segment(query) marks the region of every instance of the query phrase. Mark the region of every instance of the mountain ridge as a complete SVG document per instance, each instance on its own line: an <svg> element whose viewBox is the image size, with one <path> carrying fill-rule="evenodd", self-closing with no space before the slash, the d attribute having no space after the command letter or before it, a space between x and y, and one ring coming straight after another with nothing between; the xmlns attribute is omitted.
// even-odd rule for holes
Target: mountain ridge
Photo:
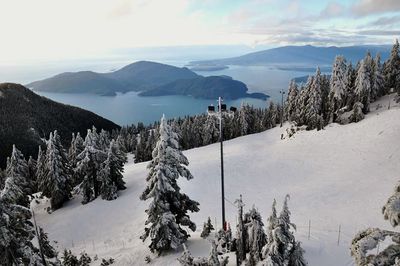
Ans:
<svg viewBox="0 0 400 266"><path fill-rule="evenodd" d="M111 130L120 128L120 126L112 122L89 111L76 107L59 103L38 95L22 85L13 83L0 83L0 104L1 108L0 115L0 152L0 166L5 167L6 159L11 153L13 143L20 149L27 158L30 156L36 157L38 146L43 144L42 138L47 138L50 132L57 129L63 141L64 147L68 147L72 132L78 132L85 137L87 129L93 126L99 129Z"/></svg>
<svg viewBox="0 0 400 266"><path fill-rule="evenodd" d="M189 66L216 65L267 65L272 64L280 66L287 64L302 66L310 66L321 65L319 66L331 65L336 55L344 55L346 59L354 63L363 58L368 50L373 54L380 53L383 59L387 58L390 52L391 45L370 45L348 46L341 47L333 46L327 46L329 47L307 45L299 46L289 45L291 46L283 46L250 53L235 57L208 60L194 61L190 62Z"/></svg>

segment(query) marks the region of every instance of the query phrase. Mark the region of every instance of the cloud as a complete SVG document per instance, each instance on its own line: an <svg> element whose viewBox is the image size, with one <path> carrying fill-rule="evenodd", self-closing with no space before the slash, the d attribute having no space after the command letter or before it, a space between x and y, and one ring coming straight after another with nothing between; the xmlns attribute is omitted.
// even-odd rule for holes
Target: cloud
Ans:
<svg viewBox="0 0 400 266"><path fill-rule="evenodd" d="M354 14L358 16L368 16L368 15L384 13L389 12L399 12L400 8L400 1L398 0L360 0L354 4L351 9Z"/></svg>
<svg viewBox="0 0 400 266"><path fill-rule="evenodd" d="M325 8L320 12L319 18L326 18L324 19L335 17L339 17L344 15L348 12L347 11L346 7L339 3L335 2L329 2Z"/></svg>
<svg viewBox="0 0 400 266"><path fill-rule="evenodd" d="M383 17L379 18L367 24L367 26L392 26L400 24L400 15L395 15L397 16Z"/></svg>
<svg viewBox="0 0 400 266"><path fill-rule="evenodd" d="M365 31L361 31L358 33L365 35L372 35L387 36L391 36L400 35L400 30L363 30Z"/></svg>

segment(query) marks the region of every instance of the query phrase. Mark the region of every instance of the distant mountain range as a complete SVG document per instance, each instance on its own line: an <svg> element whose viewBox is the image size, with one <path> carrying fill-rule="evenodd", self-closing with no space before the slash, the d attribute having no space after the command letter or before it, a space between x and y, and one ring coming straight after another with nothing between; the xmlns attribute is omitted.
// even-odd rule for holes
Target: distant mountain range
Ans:
<svg viewBox="0 0 400 266"><path fill-rule="evenodd" d="M25 156L37 156L38 146L43 144L42 138L48 138L49 133L57 129L66 148L69 146L72 132L79 132L85 137L86 131L94 125L98 130L103 129L107 130L118 129L118 125L91 112L83 109L58 103L38 95L21 85L10 83L0 83L0 104L1 108L0 117L0 167L4 168L7 156L11 154L13 143L23 152Z"/></svg>
<svg viewBox="0 0 400 266"><path fill-rule="evenodd" d="M200 98L207 98L214 97L217 91L218 95L228 99L235 99L243 97L251 97L264 98L268 97L267 95L247 94L247 86L242 82L221 76L209 77L204 77L199 75L185 67L181 68L169 65L146 61L138 61L113 72L107 73L98 73L89 71L73 72L63 73L47 79L30 83L25 86L38 91L72 93L85 93L110 96L114 95L118 92L141 91L141 96L180 95L188 95Z"/></svg>
<svg viewBox="0 0 400 266"><path fill-rule="evenodd" d="M316 67L331 66L336 55L343 55L349 61L355 63L364 57L368 50L374 55L377 53L381 54L382 59L386 59L390 53L391 45L368 45L358 46L338 47L334 46L326 47L319 47L308 45L303 46L285 46L251 53L236 57L220 59L197 61L190 62L189 66L196 68L203 66L247 65L274 65L278 67L288 68L289 66L292 70L295 68Z"/></svg>

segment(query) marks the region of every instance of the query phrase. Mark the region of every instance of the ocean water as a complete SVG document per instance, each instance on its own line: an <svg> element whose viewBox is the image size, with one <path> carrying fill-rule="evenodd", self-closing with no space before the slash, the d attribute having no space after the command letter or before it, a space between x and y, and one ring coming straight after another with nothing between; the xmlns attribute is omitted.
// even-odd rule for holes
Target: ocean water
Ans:
<svg viewBox="0 0 400 266"><path fill-rule="evenodd" d="M111 120L118 124L123 125L141 122L148 124L160 119L163 113L169 118L202 113L206 111L208 105L216 104L216 100L196 99L192 97L178 96L144 97L140 97L134 92L119 95L113 97L92 95L36 92L55 101L84 108ZM262 92L271 96L268 101L248 98L226 101L226 105L238 107L243 103L247 103L256 107L266 107L270 101L281 102L280 90L287 90L289 82L292 78L313 74L308 72L278 69L272 66L229 66L228 69L217 71L196 71L200 75L206 76L219 75L226 75L243 82L248 86L250 92ZM25 84L37 80L50 77L61 72L89 70L99 72L106 72L113 71L142 58L131 59L126 58L115 60L79 61L52 63L41 63L23 66L0 66L0 82L15 82ZM176 59L150 58L149 60L182 67L195 58L186 55Z"/></svg>
<svg viewBox="0 0 400 266"><path fill-rule="evenodd" d="M217 100L197 99L187 96L170 96L142 97L138 96L136 92L131 92L124 94L119 94L116 96L101 96L84 94L51 93L45 92L37 92L38 94L62 103L80 107L91 111L120 125L127 125L139 122L148 124L159 120L164 113L167 118L181 117L189 115L199 114L205 112L209 104L217 105ZM249 98L225 101L228 107L232 106L239 107L243 103L247 103L256 107L265 107L267 102L262 100Z"/></svg>
<svg viewBox="0 0 400 266"><path fill-rule="evenodd" d="M142 97L138 96L136 92L131 92L114 96L102 96L82 94L51 93L45 92L36 92L42 95L56 101L86 109L113 121L120 125L125 125L140 122L147 124L159 120L163 113L169 118L198 114L206 111L208 105L212 104L216 105L216 100L198 99L186 96L174 96ZM246 98L235 100L226 100L226 105L231 106L239 107L243 102L258 107L266 107L270 101L281 102L280 90L287 90L289 82L292 78L312 74L308 72L282 70L267 66L230 66L229 68L221 71L197 72L199 74L204 76L221 75L227 75L243 82L248 86L250 92L262 92L271 96L269 100L265 101L257 99ZM183 62L175 62L175 65L182 66Z"/></svg>

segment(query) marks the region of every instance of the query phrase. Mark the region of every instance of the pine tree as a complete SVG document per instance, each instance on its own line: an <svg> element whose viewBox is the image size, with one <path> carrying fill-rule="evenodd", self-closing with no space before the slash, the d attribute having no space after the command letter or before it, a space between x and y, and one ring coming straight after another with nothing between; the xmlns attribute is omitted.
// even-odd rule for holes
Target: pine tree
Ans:
<svg viewBox="0 0 400 266"><path fill-rule="evenodd" d="M246 215L247 216L246 221L249 221L246 223L246 227L248 235L247 245L249 250L250 259L248 264L252 266L257 264L261 260L262 256L262 249L266 243L266 235L263 229L264 224L261 217L260 213L256 210L254 206Z"/></svg>
<svg viewBox="0 0 400 266"><path fill-rule="evenodd" d="M246 257L246 238L245 225L243 219L243 210L244 204L242 200L242 195L239 196L241 197L234 202L237 204L238 210L238 222L237 226L236 245L236 253L237 265L241 265L242 262L245 261Z"/></svg>
<svg viewBox="0 0 400 266"><path fill-rule="evenodd" d="M299 93L297 85L295 81L296 80L291 80L288 91L288 93L285 106L285 115L287 120L291 121L295 121L296 119L296 104L298 93Z"/></svg>
<svg viewBox="0 0 400 266"><path fill-rule="evenodd" d="M380 54L378 53L375 58L373 62L372 77L371 99L374 101L375 100L379 97L380 97L386 94L384 83L384 80L382 72L382 66L380 60Z"/></svg>
<svg viewBox="0 0 400 266"><path fill-rule="evenodd" d="M362 109L363 111L363 104L359 102L356 102L353 107L353 109L352 113L349 118L349 121L352 122L356 123L364 119L364 115Z"/></svg>
<svg viewBox="0 0 400 266"><path fill-rule="evenodd" d="M110 164L110 174L112 182L114 183L117 189L118 190L122 190L126 189L125 182L123 179L124 165L127 161L127 156L125 152L120 148L120 143L113 140L112 139L109 145L108 156Z"/></svg>
<svg viewBox="0 0 400 266"><path fill-rule="evenodd" d="M203 145L207 145L215 142L218 141L219 135L219 127L218 129L219 122L217 117L212 115L208 115L204 124L202 133L203 135Z"/></svg>
<svg viewBox="0 0 400 266"><path fill-rule="evenodd" d="M21 201L24 202L28 201L28 196L22 192L22 187L12 181L13 177L7 178L5 189L1 190L0 199L0 256L2 265L33 265L40 266L44 265L42 260L39 254L39 250L33 246L32 241L34 237L34 232L32 223L30 221L31 217L31 213L29 209L18 204L15 195L16 190L17 192L27 199Z"/></svg>
<svg viewBox="0 0 400 266"><path fill-rule="evenodd" d="M179 149L179 145L178 136L167 123L165 117L163 116L160 123L159 132L160 137L152 154L153 158L148 167L150 170L147 180L147 186L139 199L144 200L153 199L146 212L148 216L146 223L151 225L145 228L145 232L141 238L143 241L149 237L151 238L150 251L161 253L164 251L177 248L186 241L189 236L187 232L180 227L187 226L194 232L197 226L190 220L187 211L195 212L199 211L198 203L192 200L185 194L181 193L177 181L178 177L183 177L189 180L194 177L186 167L189 163L187 159Z"/></svg>
<svg viewBox="0 0 400 266"><path fill-rule="evenodd" d="M344 101L347 108L347 109L351 109L353 107L355 99L354 91L356 76L356 72L354 68L353 67L351 62L349 62L348 66L347 64L346 79L346 84L345 101Z"/></svg>
<svg viewBox="0 0 400 266"><path fill-rule="evenodd" d="M109 200L113 200L117 198L118 197L117 192L117 188L115 184L112 180L111 178L110 161L110 153L108 153L109 155L107 159L100 165L100 169L98 175L97 174L98 180L100 184L100 188L99 192L102 198L102 199Z"/></svg>
<svg viewBox="0 0 400 266"><path fill-rule="evenodd" d="M321 74L319 67L318 67L315 75L309 88L308 93L308 99L307 103L305 107L305 118L307 125L307 129L312 129L316 128L321 129L323 125L322 121L322 92L321 87L322 83Z"/></svg>
<svg viewBox="0 0 400 266"><path fill-rule="evenodd" d="M355 101L363 104L363 113L365 114L369 112L370 101L371 83L369 70L367 64L365 60L361 60L355 84Z"/></svg>
<svg viewBox="0 0 400 266"><path fill-rule="evenodd" d="M304 251L301 247L300 242L296 241L291 229L296 229L295 225L290 220L290 212L288 208L288 201L289 197L287 194L280 215L276 217L275 204L275 200L273 204L273 213L268 220L269 224L268 229L268 241L262 250L265 265L282 265L289 266L289 265L304 266L308 264L303 257Z"/></svg>
<svg viewBox="0 0 400 266"><path fill-rule="evenodd" d="M33 191L33 182L29 178L29 170L28 165L22 153L13 145L13 149L12 154L7 164L6 172L6 176L10 179L5 181L5 188L9 186L13 187L14 185L18 185L19 189L21 193L13 193L11 197L14 197L13 201L19 205L26 207L30 206L29 205L29 199L27 196L31 195Z"/></svg>
<svg viewBox="0 0 400 266"><path fill-rule="evenodd" d="M98 135L95 128L91 129L93 130L88 130L84 143L85 147L83 151L77 157L78 161L76 170L79 174L83 176L83 180L80 186L81 192L83 196L83 199L82 203L85 204L93 200L98 197L99 193L100 185L98 181L98 172L100 168L101 163L106 159L107 154L99 148Z"/></svg>
<svg viewBox="0 0 400 266"><path fill-rule="evenodd" d="M75 186L82 182L83 176L80 175L76 170L77 165L78 161L78 156L84 149L84 141L80 135L79 131L76 135L73 133L70 147L68 151L68 157L69 163L73 172L72 180L72 185Z"/></svg>
<svg viewBox="0 0 400 266"><path fill-rule="evenodd" d="M347 90L346 86L347 80L347 67L345 58L342 56L336 56L335 60L333 65L331 78L330 83L330 92L329 94L330 108L332 115L333 122L335 123L338 112L338 110L344 107L346 103L345 102L345 98Z"/></svg>
<svg viewBox="0 0 400 266"><path fill-rule="evenodd" d="M36 192L37 190L36 179L37 181L36 175L37 165L37 161L31 156L29 156L28 163L28 177L32 182L33 188L33 192Z"/></svg>
<svg viewBox="0 0 400 266"><path fill-rule="evenodd" d="M351 250L351 255L355 258L356 265L360 266L379 265L385 266L396 265L399 263L398 258L400 258L400 233L394 231L384 230L377 228L368 228L356 234L352 241ZM387 201L382 210L383 215L385 220L388 220L393 227L399 226L400 222L400 183L395 188L394 193ZM385 248L376 253L369 252L377 247L382 241L385 241Z"/></svg>
<svg viewBox="0 0 400 266"><path fill-rule="evenodd" d="M210 234L213 229L214 231L214 228L212 224L211 219L212 218L208 217L207 222L204 223L203 228L203 229L200 236L203 238L207 238Z"/></svg>
<svg viewBox="0 0 400 266"><path fill-rule="evenodd" d="M397 39L396 39L395 43L392 48L391 53L388 59L385 63L384 69L384 73L385 87L389 90L392 88L398 92L399 94L400 92L400 77L399 79L400 71L400 66L399 43Z"/></svg>
<svg viewBox="0 0 400 266"><path fill-rule="evenodd" d="M70 184L71 174L66 153L62 146L60 138L56 130L47 141L46 157L45 162L45 173L38 182L38 189L43 192L41 194L51 199L50 200L52 210L55 210L61 207L71 197L70 193L72 189Z"/></svg>

